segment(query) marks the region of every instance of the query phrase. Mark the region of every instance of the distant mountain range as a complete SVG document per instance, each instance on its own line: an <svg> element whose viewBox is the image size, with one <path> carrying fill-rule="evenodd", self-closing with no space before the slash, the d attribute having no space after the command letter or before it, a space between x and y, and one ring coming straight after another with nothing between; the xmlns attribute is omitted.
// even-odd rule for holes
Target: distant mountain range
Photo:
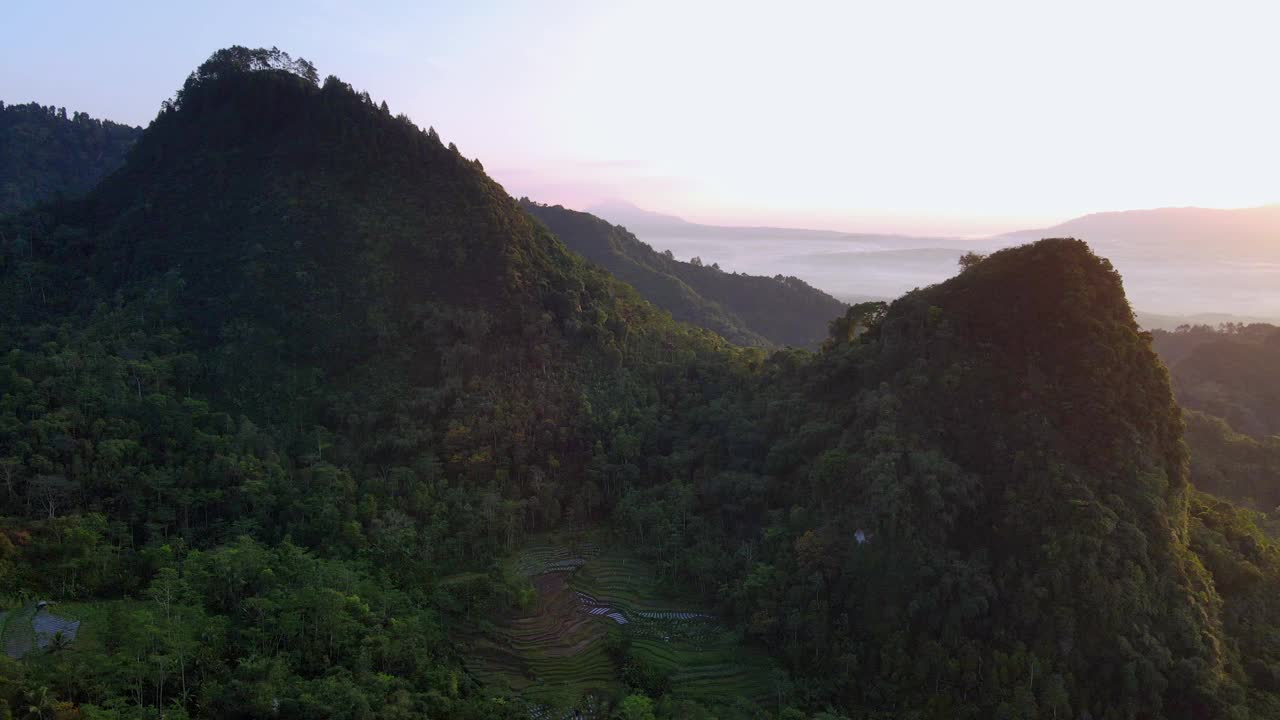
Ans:
<svg viewBox="0 0 1280 720"><path fill-rule="evenodd" d="M1136 308L1156 327L1211 321L1230 322L1280 320L1280 205L1231 210L1176 208L1099 213L1081 217L1054 226L980 238L938 237L849 233L810 229L718 226L692 223L675 216L649 212L625 203L612 202L591 207L591 212L619 224L659 250L671 250L677 257L713 259L727 270L752 273L793 275L840 298L895 297L911 289L936 283L956 273L958 256L969 250L987 252L1047 237L1074 237L1085 240L1120 271Z"/></svg>
<svg viewBox="0 0 1280 720"><path fill-rule="evenodd" d="M1049 228L1013 232L995 238L1010 244L1018 244L1049 236L1072 236L1086 239L1099 250L1113 248L1128 253L1147 251L1182 254L1190 257L1233 258L1280 261L1280 204L1241 209L1214 209L1186 207L1096 213L1076 218Z"/></svg>

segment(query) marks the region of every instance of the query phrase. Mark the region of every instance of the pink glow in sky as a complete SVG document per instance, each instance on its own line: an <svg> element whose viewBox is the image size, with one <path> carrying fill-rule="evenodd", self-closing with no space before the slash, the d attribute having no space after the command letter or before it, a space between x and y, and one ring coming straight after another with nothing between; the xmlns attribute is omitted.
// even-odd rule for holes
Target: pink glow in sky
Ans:
<svg viewBox="0 0 1280 720"><path fill-rule="evenodd" d="M1280 6L1273 2L1041 2L985 0L966 2L509 2L262 3L239 0L214 3L22 3L6 10L8 26L24 28L0 47L0 100L37 101L141 125L213 49L232 44L279 46L366 90L475 157L512 193L579 208L610 197L701 221L920 233L974 234L1047 224L1092 211L1179 205L1243 207L1280 201L1280 98L1274 76L1280 65Z"/></svg>

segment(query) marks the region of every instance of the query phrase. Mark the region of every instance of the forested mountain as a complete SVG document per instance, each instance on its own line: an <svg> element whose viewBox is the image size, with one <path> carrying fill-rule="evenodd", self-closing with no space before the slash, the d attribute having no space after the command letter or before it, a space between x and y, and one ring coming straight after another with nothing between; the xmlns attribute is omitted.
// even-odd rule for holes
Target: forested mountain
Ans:
<svg viewBox="0 0 1280 720"><path fill-rule="evenodd" d="M827 323L844 313L847 305L794 277L763 277L722 271L716 264L677 261L668 250L662 254L624 229L590 214L536 203L525 199L520 202L523 208L547 225L566 245L638 290L645 298L672 314L674 319L710 329L739 345L816 347L827 337Z"/></svg>
<svg viewBox="0 0 1280 720"><path fill-rule="evenodd" d="M1225 717L1252 711L1265 718L1280 710L1270 693L1277 648L1251 634L1251 622L1276 623L1277 601L1232 597L1239 572L1255 573L1241 587L1276 588L1276 550L1229 509L1195 497L1188 486L1179 412L1146 336L1138 331L1115 272L1077 240L1048 240L994 254L947 282L904 296L885 311L860 306L852 323L872 328L849 341L838 335L819 357L777 355L735 416L765 418L753 451L741 447L742 431L726 431L720 463L695 485L694 501L671 486L624 506L621 513L659 523L663 517L694 515L708 519L686 534L687 574L720 593L730 612L792 664L805 692L836 698L875 717ZM1221 533L1247 533L1251 550L1243 551Z"/></svg>
<svg viewBox="0 0 1280 720"><path fill-rule="evenodd" d="M40 687L70 702L140 717L171 707L207 717L524 716L523 706L490 700L467 680L448 633L462 615L507 603L517 582L491 563L535 531L598 518L651 464L639 449L677 430L662 423L678 408L709 403L740 356L713 334L675 324L602 271L590 268L523 212L473 161L332 77L318 85L311 66L276 52L237 48L217 53L197 71L141 137L127 164L85 199L10 219L3 229L3 366L0 370L0 457L5 457L0 586L47 599L94 601L77 644L23 668L1 666L0 695L13 707ZM438 579L461 569L494 570L452 594L438 589Z"/></svg>
<svg viewBox="0 0 1280 720"><path fill-rule="evenodd" d="M1257 207L1233 209L1178 207L1093 213L1045 229L1021 231L1004 235L1003 239L1021 242L1050 235L1089 237L1100 247L1127 246L1134 250L1154 250L1169 256L1183 255L1202 258L1226 258L1257 260L1274 260L1280 257L1280 203Z"/></svg>
<svg viewBox="0 0 1280 720"><path fill-rule="evenodd" d="M88 191L104 176L120 166L127 151L141 134L141 129L94 118L76 111L69 119L65 108L45 107L37 104L9 105L0 102L0 215L14 212L62 195L75 195Z"/></svg>
<svg viewBox="0 0 1280 720"><path fill-rule="evenodd" d="M1190 489L1181 415L1147 335L1138 331L1117 274L1078 240L1049 240L992 254L949 280L893 302L857 304L833 322L820 352L735 347L714 333L680 323L570 250L460 152L332 76L278 51L232 48L214 54L164 107L121 167L91 193L0 220L0 552L0 646L32 648L32 601L49 599L79 630L15 661L0 653L0 713L40 717L395 718L1270 718L1280 715L1280 554L1245 511ZM706 611L671 613L655 602L696 597Z"/></svg>

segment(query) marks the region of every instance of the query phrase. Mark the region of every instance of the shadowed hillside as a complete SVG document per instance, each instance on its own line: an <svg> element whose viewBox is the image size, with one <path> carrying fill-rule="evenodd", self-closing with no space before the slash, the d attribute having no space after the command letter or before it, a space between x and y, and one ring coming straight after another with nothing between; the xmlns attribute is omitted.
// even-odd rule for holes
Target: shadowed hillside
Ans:
<svg viewBox="0 0 1280 720"><path fill-rule="evenodd" d="M7 105L0 103L0 215L15 212L63 195L74 196L88 191L104 176L120 166L126 153L141 133L141 129L89 117L86 113L74 112L69 119L65 108L44 107L37 104Z"/></svg>
<svg viewBox="0 0 1280 720"><path fill-rule="evenodd" d="M816 347L826 336L827 323L843 313L847 305L793 277L762 277L722 271L717 265L676 261L670 252L660 253L625 230L592 215L554 206L541 205L524 199L521 206L548 226L567 246L636 288L644 297L668 312L678 321L689 322L714 331L738 345Z"/></svg>

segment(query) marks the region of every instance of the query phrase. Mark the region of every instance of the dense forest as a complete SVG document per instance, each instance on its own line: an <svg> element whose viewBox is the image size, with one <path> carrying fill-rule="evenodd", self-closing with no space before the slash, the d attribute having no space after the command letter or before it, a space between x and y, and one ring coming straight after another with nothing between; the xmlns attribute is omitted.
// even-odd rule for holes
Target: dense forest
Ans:
<svg viewBox="0 0 1280 720"><path fill-rule="evenodd" d="M846 304L794 277L763 277L722 271L716 263L706 264L698 257L688 262L677 261L669 251L658 252L626 230L590 214L536 203L523 197L521 206L544 223L564 244L636 289L646 300L671 313L674 319L710 329L737 344L764 347L791 346L815 349L827 338L827 322L845 313Z"/></svg>
<svg viewBox="0 0 1280 720"><path fill-rule="evenodd" d="M1280 340L1280 327L1262 323L1250 324L1225 324L1216 328L1203 325L1181 327L1174 331L1157 331L1154 335L1155 347L1169 367L1180 404L1225 419L1238 431L1260 438L1280 434Z"/></svg>
<svg viewBox="0 0 1280 720"><path fill-rule="evenodd" d="M1182 326L1173 331L1154 331L1154 347L1169 368L1177 400L1186 410L1186 440L1192 452L1191 473L1196 487L1271 515L1280 505L1280 328L1267 324L1229 324L1214 327L1204 325ZM1262 525L1273 528L1274 519L1267 519Z"/></svg>
<svg viewBox="0 0 1280 720"><path fill-rule="evenodd" d="M1138 330L1117 273L1082 242L1058 238L969 259L955 278L896 300L844 308L817 350L740 347L705 329L682 323L570 249L455 147L307 62L279 50L221 49L193 73L137 141L123 166L90 192L0 219L0 613L0 718L524 718L1268 718L1280 716L1280 553L1255 512L1193 489L1182 415L1149 335ZM612 625L574 683L519 665L532 689L558 683L563 692L537 696L493 685L476 661L548 596L546 576L521 572L531 551L567 537L582 558L623 554L616 567L653 569L618 585L597 570L598 595L638 596L637 582L689 600L723 623L722 655L751 658L763 691L749 698L680 668L674 639ZM78 634L33 642L25 609L38 600L80 622ZM548 551L541 565L574 568L586 561Z"/></svg>
<svg viewBox="0 0 1280 720"><path fill-rule="evenodd" d="M141 129L94 118L76 111L69 118L65 108L45 107L35 103L7 105L0 101L0 216L61 196L84 193L93 187L100 178L120 166L126 153L141 133Z"/></svg>

